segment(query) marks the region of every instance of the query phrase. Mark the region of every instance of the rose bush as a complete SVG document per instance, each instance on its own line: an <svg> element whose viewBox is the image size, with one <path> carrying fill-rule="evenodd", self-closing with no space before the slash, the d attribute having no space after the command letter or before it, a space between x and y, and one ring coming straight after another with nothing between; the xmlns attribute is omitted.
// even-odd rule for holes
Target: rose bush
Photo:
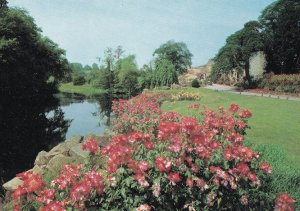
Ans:
<svg viewBox="0 0 300 211"><path fill-rule="evenodd" d="M260 154L243 145L244 136L248 127L247 120L252 114L246 109L240 109L238 105L232 104L229 109L220 108L216 111L209 110L198 104L191 105L186 109L198 109L202 116L201 120L191 117L183 116L175 112L163 112L160 108L160 95L143 94L129 101L121 100L113 102L114 122L112 129L113 135L109 144L100 149L95 140L88 140L82 144L83 149L90 151L90 158L84 165L66 166L59 176L51 182L51 186L46 186L39 175L27 172L18 175L25 183L13 192L14 209L19 210L23 207L33 206L42 210L84 210L88 208L93 208L103 210L199 210L263 210L295 210L294 200L285 193L280 195L276 200L276 206L274 196L265 191L272 169L268 163L260 160ZM95 162L100 155L107 158L105 164Z"/></svg>

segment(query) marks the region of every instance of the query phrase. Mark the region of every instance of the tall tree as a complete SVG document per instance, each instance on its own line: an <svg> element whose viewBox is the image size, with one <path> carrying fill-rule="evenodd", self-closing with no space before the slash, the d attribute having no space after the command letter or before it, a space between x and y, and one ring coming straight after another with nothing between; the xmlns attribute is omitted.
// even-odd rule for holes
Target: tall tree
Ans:
<svg viewBox="0 0 300 211"><path fill-rule="evenodd" d="M160 46L159 48L154 51L153 56L156 56L156 58L161 59L169 60L174 66L176 71L180 74L186 72L187 69L191 67L192 62L191 61L192 56L193 56L187 47L186 43L180 42L168 41Z"/></svg>
<svg viewBox="0 0 300 211"><path fill-rule="evenodd" d="M152 87L159 86L170 86L174 83L178 83L178 79L177 74L175 67L169 60L165 59L156 59L155 61L155 65L153 74L152 79Z"/></svg>
<svg viewBox="0 0 300 211"><path fill-rule="evenodd" d="M214 60L215 62L213 69L213 74L223 73L227 74L234 69L240 70L244 70L246 78L249 83L251 78L249 71L249 60L253 53L264 50L264 39L265 41L264 35L262 32L262 28L261 24L257 21L248 21L244 26L244 28L238 31L232 35L227 38L225 46L220 49Z"/></svg>
<svg viewBox="0 0 300 211"><path fill-rule="evenodd" d="M259 18L259 20L262 24L264 28L265 33L268 38L266 41L266 51L268 63L266 68L276 73L296 73L300 71L300 0L279 0L266 7Z"/></svg>
<svg viewBox="0 0 300 211"><path fill-rule="evenodd" d="M65 73L69 71L68 63L65 57L65 51L59 48L57 44L56 44L48 38L41 35L41 31L34 22L33 18L28 15L24 10L10 8L5 10L0 10L0 86L0 93L1 99L9 98L33 98L33 96L38 96L42 98L47 97L55 91L57 90L58 83L63 77Z"/></svg>

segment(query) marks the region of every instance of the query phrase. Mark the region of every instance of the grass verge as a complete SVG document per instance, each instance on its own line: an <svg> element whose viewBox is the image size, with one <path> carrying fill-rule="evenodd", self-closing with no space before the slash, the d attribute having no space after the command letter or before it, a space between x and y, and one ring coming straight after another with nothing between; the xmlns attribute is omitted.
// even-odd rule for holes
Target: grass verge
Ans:
<svg viewBox="0 0 300 211"><path fill-rule="evenodd" d="M59 88L59 90L60 92L73 93L81 94L86 96L90 96L99 95L105 92L103 89L93 87L89 84L86 84L78 86L74 86L72 82L70 83L62 83Z"/></svg>

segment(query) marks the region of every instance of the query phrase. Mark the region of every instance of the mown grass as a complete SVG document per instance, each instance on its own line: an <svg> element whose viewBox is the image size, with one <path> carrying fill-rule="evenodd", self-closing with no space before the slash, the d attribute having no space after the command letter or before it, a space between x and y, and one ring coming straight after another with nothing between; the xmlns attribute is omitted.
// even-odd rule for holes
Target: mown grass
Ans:
<svg viewBox="0 0 300 211"><path fill-rule="evenodd" d="M207 107L215 110L222 106L228 108L230 104L235 103L241 107L249 109L254 114L249 121L251 129L247 131L245 144L249 145L261 154L263 160L271 163L273 169L272 180L270 187L270 191L276 194L283 192L287 192L296 199L299 209L300 195L300 164L300 102L268 98L263 97L247 96L224 92L219 92L202 88L198 89L189 88L183 91L200 93L202 99L194 101L177 101L173 102L167 101L163 103L162 108L165 110L172 110L188 116L199 116L199 111L192 109L186 109L189 105L197 103L208 106ZM183 90L164 90L163 92L170 94L175 94Z"/></svg>
<svg viewBox="0 0 300 211"><path fill-rule="evenodd" d="M74 86L72 82L70 83L62 83L59 88L59 90L60 92L73 93L81 94L86 96L90 96L99 95L105 92L104 90L99 88L95 88L88 84L86 84L78 86Z"/></svg>

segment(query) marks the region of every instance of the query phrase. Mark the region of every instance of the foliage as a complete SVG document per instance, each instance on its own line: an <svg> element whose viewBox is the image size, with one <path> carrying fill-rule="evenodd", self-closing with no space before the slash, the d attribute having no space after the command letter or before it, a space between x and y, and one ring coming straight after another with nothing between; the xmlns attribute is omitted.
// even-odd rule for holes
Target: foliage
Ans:
<svg viewBox="0 0 300 211"><path fill-rule="evenodd" d="M199 80L197 79L193 79L191 83L191 86L195 88L199 88L200 86Z"/></svg>
<svg viewBox="0 0 300 211"><path fill-rule="evenodd" d="M185 73L187 69L190 68L192 63L191 60L192 55L185 43L181 42L168 41L160 46L159 48L155 50L153 54L157 59L162 60L167 60L171 62L171 64L173 64L176 71L179 74Z"/></svg>
<svg viewBox="0 0 300 211"><path fill-rule="evenodd" d="M82 85L86 83L85 77L81 75L77 76L76 75L73 79L73 85L78 86L78 85Z"/></svg>
<svg viewBox="0 0 300 211"><path fill-rule="evenodd" d="M100 208L106 210L134 209L139 210L175 210L204 208L202 210L231 210L236 209L249 210L270 209L274 207L275 196L268 192L269 179L272 169L268 163L262 161L259 154L250 148L243 145L243 141L248 119L252 114L246 109L240 109L238 105L232 104L229 109L220 108L219 111L215 111L204 109L200 121L192 117L183 116L175 112L162 112L159 107L161 96L143 94L128 101L124 100L114 101L115 124L112 129L114 133L110 143L100 150L96 140L87 140L82 145L83 149L89 151L90 156L85 165L71 166L66 166L59 176L51 182L52 188L46 188L40 176L29 172L22 173L17 176L25 182L12 195L15 208L28 207L32 205L32 201L36 201L36 206L40 206L42 210L53 209L57 210L70 209ZM278 196L275 205L277 209L294 210L294 201L287 193L283 193ZM98 166L102 162L95 161L100 157L106 156L104 165ZM202 109L201 105L190 107L188 109Z"/></svg>
<svg viewBox="0 0 300 211"><path fill-rule="evenodd" d="M68 71L68 64L64 54L66 53L56 44L48 38L41 35L41 31L34 22L33 18L28 15L24 10L7 8L9 9L0 9L0 71L1 75L0 80L1 88L0 94L2 98L7 100L13 96L17 98L41 95L40 96L42 100L44 96L49 96L45 93L56 91L59 80L63 78L64 74ZM47 81L50 77L54 78L51 82Z"/></svg>
<svg viewBox="0 0 300 211"><path fill-rule="evenodd" d="M244 25L244 28L236 32L232 35L227 38L225 46L220 49L214 60L213 70L212 74L214 79L219 78L221 74L227 74L234 70L240 71L244 70L246 79L250 84L250 77L249 66L250 68L249 60L251 56L255 53L264 49L264 37L261 31L262 27L260 23L256 21L250 21Z"/></svg>
<svg viewBox="0 0 300 211"><path fill-rule="evenodd" d="M285 92L294 93L300 93L300 75L298 74L293 74L287 75L283 74L281 75L267 74L264 78L259 85L260 88L268 89L268 90Z"/></svg>
<svg viewBox="0 0 300 211"><path fill-rule="evenodd" d="M265 8L259 18L259 21L251 21L245 24L243 29L240 30L231 35L227 38L226 43L219 51L214 60L213 70L211 78L215 81L223 74L228 74L235 69L238 71L245 71L246 78L251 84L249 70L249 59L252 54L258 51L265 51L267 62L267 72L273 72L277 74L283 74L298 73L300 69L300 57L299 53L300 49L300 29L299 25L300 15L300 5L298 1L290 0L278 0Z"/></svg>
<svg viewBox="0 0 300 211"><path fill-rule="evenodd" d="M299 38L300 30L299 24L300 16L300 5L299 1L291 0L279 0L266 7L259 18L259 20L262 24L264 29L264 33L268 36L265 44L268 64L267 65L267 69L277 74L281 74L284 73L288 74L293 73L298 73L300 68L300 57L299 53L300 49L300 36Z"/></svg>
<svg viewBox="0 0 300 211"><path fill-rule="evenodd" d="M155 87L166 86L170 87L173 83L178 83L178 79L175 67L169 60L165 59L156 59L155 61L155 65L151 82L152 83L151 87Z"/></svg>

